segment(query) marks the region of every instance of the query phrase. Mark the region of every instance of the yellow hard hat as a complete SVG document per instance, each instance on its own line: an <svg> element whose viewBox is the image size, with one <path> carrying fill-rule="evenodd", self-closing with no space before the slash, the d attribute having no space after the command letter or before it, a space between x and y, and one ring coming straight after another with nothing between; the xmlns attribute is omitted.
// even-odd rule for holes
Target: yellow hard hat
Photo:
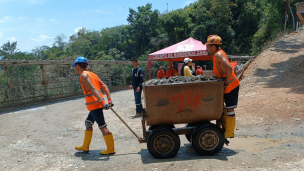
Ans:
<svg viewBox="0 0 304 171"><path fill-rule="evenodd" d="M206 45L211 44L213 44L222 45L222 41L221 37L220 37L217 35L212 35L208 36Z"/></svg>

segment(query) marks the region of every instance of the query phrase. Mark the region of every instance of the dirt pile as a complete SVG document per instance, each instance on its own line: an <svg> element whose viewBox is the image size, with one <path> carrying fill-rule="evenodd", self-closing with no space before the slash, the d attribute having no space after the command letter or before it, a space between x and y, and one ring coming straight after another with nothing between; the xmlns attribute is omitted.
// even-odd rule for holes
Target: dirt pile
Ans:
<svg viewBox="0 0 304 171"><path fill-rule="evenodd" d="M270 47L262 52L248 68L245 72L241 85L239 100L239 105L237 111L241 117L240 120L248 119L252 120L252 124L256 124L260 122L274 122L278 123L289 122L302 122L304 109L303 110L304 95L303 97L304 89L304 74L303 76L304 68L304 29L299 32L284 36Z"/></svg>
<svg viewBox="0 0 304 171"><path fill-rule="evenodd" d="M159 85L174 84L178 84L193 82L198 82L218 80L216 79L218 78L205 76L199 75L197 76L189 76L191 77L177 76L171 77L168 79L155 79L149 80L145 82L145 85ZM219 81L221 80L219 79L218 79Z"/></svg>

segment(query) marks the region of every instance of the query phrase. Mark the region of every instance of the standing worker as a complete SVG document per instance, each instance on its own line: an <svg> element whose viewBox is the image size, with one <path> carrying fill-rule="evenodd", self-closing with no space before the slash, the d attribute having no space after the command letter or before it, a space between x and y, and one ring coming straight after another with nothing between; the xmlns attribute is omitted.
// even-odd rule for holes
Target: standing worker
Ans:
<svg viewBox="0 0 304 171"><path fill-rule="evenodd" d="M184 60L184 64L182 68L181 69L181 75L186 77L191 76L193 76L191 72L190 66L192 66L192 59L188 58L185 58Z"/></svg>
<svg viewBox="0 0 304 171"><path fill-rule="evenodd" d="M177 76L178 74L177 70L175 69L173 65L171 67L172 69L171 70L172 76Z"/></svg>
<svg viewBox="0 0 304 171"><path fill-rule="evenodd" d="M166 78L170 78L172 75L172 70L170 66L168 66L167 69L166 74Z"/></svg>
<svg viewBox="0 0 304 171"><path fill-rule="evenodd" d="M203 75L203 71L201 67L199 66L197 66L196 75Z"/></svg>
<svg viewBox="0 0 304 171"><path fill-rule="evenodd" d="M80 84L82 88L85 97L86 103L85 103L89 112L87 119L85 121L86 130L85 131L84 141L82 146L76 146L75 149L80 150L87 152L89 151L89 144L90 146L93 130L93 125L96 120L98 126L102 133L106 143L107 149L99 153L103 155L110 154L115 154L113 134L107 129L107 125L104 118L103 109L108 110L113 103L111 99L110 92L106 84L104 84L96 74L87 70L88 62L86 58L78 56L76 59L72 67L76 67L76 72L80 77ZM106 104L101 89L102 88L106 95L108 100L108 104Z"/></svg>
<svg viewBox="0 0 304 171"><path fill-rule="evenodd" d="M157 74L157 78L160 79L165 78L165 74L162 66L160 66L160 67Z"/></svg>
<svg viewBox="0 0 304 171"><path fill-rule="evenodd" d="M210 35L209 37L208 35L206 46L207 44L207 49L208 55L213 56L213 71L217 77L225 80L225 83L224 98L226 106L227 112L228 113L223 116L223 124L225 128L225 138L233 138L234 134L236 119L234 110L237 106L238 100L239 87L240 83L234 72L234 71L229 62L228 58L226 54L220 47L222 44L222 40L219 36L215 35Z"/></svg>
<svg viewBox="0 0 304 171"><path fill-rule="evenodd" d="M142 112L142 105L141 98L143 78L143 70L139 67L138 66L137 60L136 58L132 58L132 64L134 68L132 70L132 82L130 86L130 90L134 90L135 101L136 107L136 112L135 117L140 117Z"/></svg>

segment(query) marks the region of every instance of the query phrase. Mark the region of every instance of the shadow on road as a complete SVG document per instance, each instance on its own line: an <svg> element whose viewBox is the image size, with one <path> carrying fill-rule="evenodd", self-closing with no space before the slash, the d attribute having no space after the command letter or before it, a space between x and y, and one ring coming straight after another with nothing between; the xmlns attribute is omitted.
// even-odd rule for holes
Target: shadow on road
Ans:
<svg viewBox="0 0 304 171"><path fill-rule="evenodd" d="M0 109L0 115L10 113L16 113L22 111L31 110L29 109L44 107L49 105L58 104L64 102L75 100L83 99L83 97L69 97L69 98L57 100L44 101L38 102L32 104L20 105L13 108L10 108L6 110L2 109Z"/></svg>
<svg viewBox="0 0 304 171"><path fill-rule="evenodd" d="M107 155L102 155L98 152L100 152L100 150L89 150L91 151L87 153L85 152L76 152L74 155L74 156L79 157L81 157L82 160L91 161L106 161L110 160L111 157L122 156L126 155L127 156L133 154L138 154L136 153L117 154Z"/></svg>
<svg viewBox="0 0 304 171"><path fill-rule="evenodd" d="M175 157L174 158L164 159L159 159L155 158L149 153L148 149L142 149L140 153L138 154L141 154L142 163L146 164L155 163L167 162L178 161L195 160L214 159L219 160L226 161L229 159L226 157L235 155L236 153L235 151L227 148L223 148L220 152L214 155L210 156L202 156L197 153L193 148L191 144L185 144L185 146L181 146L179 151Z"/></svg>
<svg viewBox="0 0 304 171"><path fill-rule="evenodd" d="M193 160L215 159L218 160L226 161L229 159L226 157L235 155L236 153L235 151L227 148L223 148L220 152L214 155L210 156L202 156L200 155L193 149L191 144L184 144L186 145L182 146L177 154L174 158L164 159L159 159L155 158L151 155L147 149L142 149L140 152L136 153L115 154L111 155L101 155L98 150L92 150L91 149L89 153L81 152L77 152L73 155L82 159L82 160L89 161L107 161L114 157L123 156L127 156L135 154L141 155L141 159L143 164L157 163L164 162L180 161Z"/></svg>

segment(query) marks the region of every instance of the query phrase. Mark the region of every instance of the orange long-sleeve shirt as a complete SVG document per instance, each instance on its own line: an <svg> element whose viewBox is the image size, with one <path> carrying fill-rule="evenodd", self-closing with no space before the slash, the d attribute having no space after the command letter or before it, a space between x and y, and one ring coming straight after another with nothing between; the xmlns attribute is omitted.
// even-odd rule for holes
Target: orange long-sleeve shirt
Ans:
<svg viewBox="0 0 304 171"><path fill-rule="evenodd" d="M171 70L172 69L166 71L166 77L169 78L172 76Z"/></svg>
<svg viewBox="0 0 304 171"><path fill-rule="evenodd" d="M203 70L201 69L197 69L196 71L196 75L203 75Z"/></svg>
<svg viewBox="0 0 304 171"><path fill-rule="evenodd" d="M165 74L163 70L159 70L157 74L157 78L160 79L161 78L165 78Z"/></svg>

